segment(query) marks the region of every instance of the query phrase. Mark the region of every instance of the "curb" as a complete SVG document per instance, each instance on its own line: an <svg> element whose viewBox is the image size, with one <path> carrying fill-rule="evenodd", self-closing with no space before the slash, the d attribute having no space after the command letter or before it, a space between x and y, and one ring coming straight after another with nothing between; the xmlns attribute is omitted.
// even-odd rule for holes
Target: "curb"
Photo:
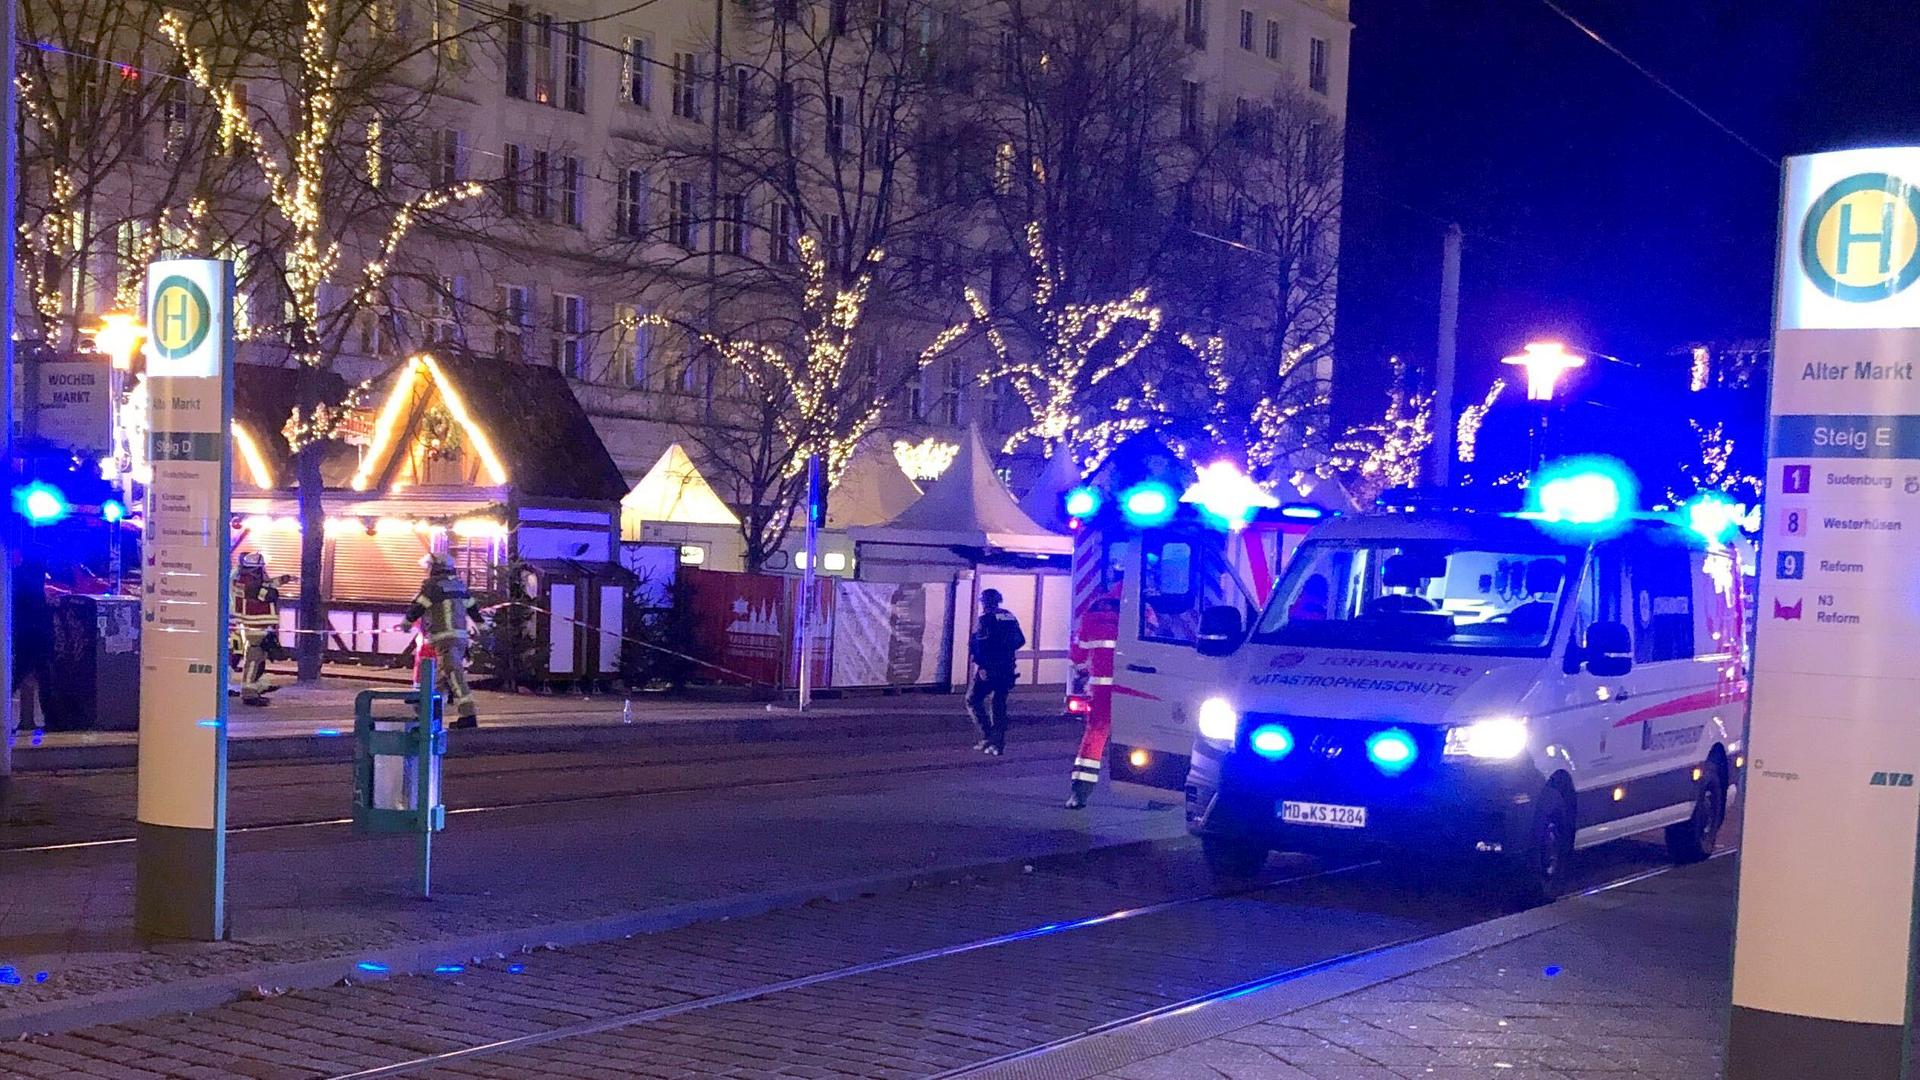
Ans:
<svg viewBox="0 0 1920 1080"><path fill-rule="evenodd" d="M1122 857L1192 843L1187 837L1121 841L1085 849L872 877L843 879L791 890L719 898L636 912L370 950L355 954L294 963L274 964L147 986L0 1010L0 1039L13 1039L210 1009L265 992L273 994L428 973L442 964L472 962L545 948L576 947L676 929L694 924L744 918L821 901L846 901L869 893L897 893L936 884L1014 876L1086 860ZM386 973L372 976L357 966L365 961L386 966Z"/></svg>
<svg viewBox="0 0 1920 1080"><path fill-rule="evenodd" d="M1215 1038L1577 922L1587 912L1623 907L1674 887L1670 875L1684 876L1691 867L1666 867L1590 892L1567 897L1550 904L1437 935L1332 958L1248 993L1232 992L1194 1004L1184 1005L1041 1048L943 1075L978 1080L1087 1080Z"/></svg>
<svg viewBox="0 0 1920 1080"><path fill-rule="evenodd" d="M963 712L910 711L884 714L865 710L810 716L774 713L757 716L641 721L630 724L598 723L497 726L449 733L447 758L629 747L658 747L814 740L822 738L866 738L889 735L931 735L972 730ZM228 763L295 762L341 763L355 760L350 720L339 735L286 735L228 738ZM137 765L137 743L131 741L104 745L15 747L16 773L133 768ZM1043 731L1083 727L1080 719L1048 714L1013 718L1021 728Z"/></svg>

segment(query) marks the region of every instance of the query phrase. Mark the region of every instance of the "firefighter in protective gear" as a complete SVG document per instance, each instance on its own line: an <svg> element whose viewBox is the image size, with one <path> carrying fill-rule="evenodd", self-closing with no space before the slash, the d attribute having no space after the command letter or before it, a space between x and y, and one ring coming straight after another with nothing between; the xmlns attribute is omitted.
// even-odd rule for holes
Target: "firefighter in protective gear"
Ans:
<svg viewBox="0 0 1920 1080"><path fill-rule="evenodd" d="M1071 792L1066 806L1070 809L1084 808L1100 777L1112 720L1112 702L1118 632L1118 601L1109 596L1093 602L1081 618L1070 646L1070 660L1077 665L1084 665L1088 673L1087 699L1089 704L1084 733L1071 772Z"/></svg>
<svg viewBox="0 0 1920 1080"><path fill-rule="evenodd" d="M264 705L272 688L265 675L270 641L277 633L279 620L277 583L267 577L264 555L248 550L240 554L230 588L230 651L238 659L240 675L239 695L244 704Z"/></svg>
<svg viewBox="0 0 1920 1080"><path fill-rule="evenodd" d="M403 630L419 624L421 640L416 653L415 682L419 682L419 660L436 659L439 688L447 694L455 715L452 728L477 728L476 710L466 671L471 622L476 621L478 604L456 573L450 556L437 552L422 560L428 574L401 624Z"/></svg>

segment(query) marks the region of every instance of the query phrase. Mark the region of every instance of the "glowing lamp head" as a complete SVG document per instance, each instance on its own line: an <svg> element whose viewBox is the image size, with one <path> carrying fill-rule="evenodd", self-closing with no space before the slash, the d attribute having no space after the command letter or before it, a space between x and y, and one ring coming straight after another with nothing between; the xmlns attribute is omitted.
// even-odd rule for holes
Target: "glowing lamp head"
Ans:
<svg viewBox="0 0 1920 1080"><path fill-rule="evenodd" d="M101 505L101 515L104 521L110 524L120 523L126 516L126 506L117 500L108 499Z"/></svg>
<svg viewBox="0 0 1920 1080"><path fill-rule="evenodd" d="M1069 517L1082 520L1090 518L1097 514L1103 502L1101 494L1098 490L1090 487L1077 487L1066 493L1064 500L1064 510Z"/></svg>
<svg viewBox="0 0 1920 1080"><path fill-rule="evenodd" d="M1229 461L1220 461L1198 467L1195 480L1181 497L1182 502L1196 505L1209 517L1231 528L1243 527L1259 509L1278 507L1278 499L1248 477Z"/></svg>
<svg viewBox="0 0 1920 1080"><path fill-rule="evenodd" d="M132 359L138 352L147 335L147 331L137 315L124 312L111 312L103 315L101 325L92 331L96 350L108 356L116 369L130 370Z"/></svg>
<svg viewBox="0 0 1920 1080"><path fill-rule="evenodd" d="M33 526L51 524L66 517L72 508L65 497L56 487L36 481L17 489L14 498L16 509Z"/></svg>
<svg viewBox="0 0 1920 1080"><path fill-rule="evenodd" d="M1377 732L1368 738L1365 745L1368 758L1380 772L1389 776L1399 775L1412 767L1418 755L1418 747L1411 735L1405 731L1396 728Z"/></svg>
<svg viewBox="0 0 1920 1080"><path fill-rule="evenodd" d="M1684 507L1688 527L1709 541L1724 542L1732 538L1748 516L1748 508L1718 492L1702 492Z"/></svg>
<svg viewBox="0 0 1920 1080"><path fill-rule="evenodd" d="M1152 527L1164 524L1172 518L1176 508L1176 502L1173 491L1167 485L1154 481L1147 481L1130 488L1123 496L1121 502L1123 512L1130 523L1137 527Z"/></svg>
<svg viewBox="0 0 1920 1080"><path fill-rule="evenodd" d="M1585 365L1585 358L1569 353L1564 345L1557 343L1528 343L1520 354L1503 358L1503 363L1518 366L1525 370L1529 401L1546 402L1552 401L1560 379L1569 371Z"/></svg>
<svg viewBox="0 0 1920 1080"><path fill-rule="evenodd" d="M1261 757L1277 761L1287 756L1294 747L1294 738L1287 728L1278 724L1266 724L1257 728L1251 733L1249 741L1252 750Z"/></svg>

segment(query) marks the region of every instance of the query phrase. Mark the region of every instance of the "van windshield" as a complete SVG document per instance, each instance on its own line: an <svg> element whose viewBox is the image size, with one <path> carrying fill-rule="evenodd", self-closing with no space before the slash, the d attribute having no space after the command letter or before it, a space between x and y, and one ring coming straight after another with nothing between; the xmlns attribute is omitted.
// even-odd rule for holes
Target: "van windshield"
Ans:
<svg viewBox="0 0 1920 1080"><path fill-rule="evenodd" d="M1476 542L1397 539L1372 541L1314 541L1301 546L1272 597L1252 637L1255 642L1402 651L1544 655L1551 646L1559 612L1577 583L1581 551L1548 547L1503 550Z"/></svg>

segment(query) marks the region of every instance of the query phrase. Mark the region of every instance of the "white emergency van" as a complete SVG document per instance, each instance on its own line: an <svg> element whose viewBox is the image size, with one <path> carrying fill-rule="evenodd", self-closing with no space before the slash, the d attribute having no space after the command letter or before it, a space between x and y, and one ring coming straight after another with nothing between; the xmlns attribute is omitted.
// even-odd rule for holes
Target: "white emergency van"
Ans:
<svg viewBox="0 0 1920 1080"><path fill-rule="evenodd" d="M1275 850L1383 848L1490 859L1526 900L1550 896L1562 885L1574 850L1662 827L1674 858L1697 861L1712 852L1743 750L1747 689L1737 568L1725 549L1676 524L1637 519L1606 539L1582 540L1520 516L1415 511L1336 518L1312 531L1250 628L1232 606L1210 609L1201 648L1226 655L1217 686L1196 710L1192 760L1185 788L1187 821L1216 873L1249 875Z"/></svg>

